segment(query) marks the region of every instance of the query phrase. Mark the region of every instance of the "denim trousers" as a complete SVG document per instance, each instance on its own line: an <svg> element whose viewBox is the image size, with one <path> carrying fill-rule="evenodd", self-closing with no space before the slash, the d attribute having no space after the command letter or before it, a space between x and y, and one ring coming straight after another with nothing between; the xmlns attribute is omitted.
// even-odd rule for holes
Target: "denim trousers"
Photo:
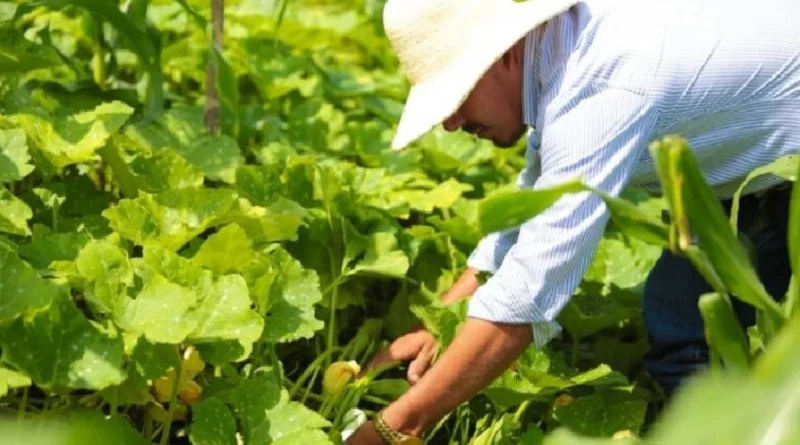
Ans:
<svg viewBox="0 0 800 445"><path fill-rule="evenodd" d="M668 397L672 396L693 372L708 368L709 352L704 333L704 323L698 308L698 300L701 295L712 291L710 286L687 258L664 250L651 271L645 283L643 300L643 315L649 338L649 349L644 358L644 367L651 378L660 385ZM782 190L772 191L761 197L747 195L740 200L738 229L749 238L756 252L755 268L768 293L777 301L781 301L786 294L791 276L787 243L788 211L790 188L786 185ZM731 295L735 313L744 329L755 323L755 308ZM731 201L722 201L726 214L730 211Z"/></svg>

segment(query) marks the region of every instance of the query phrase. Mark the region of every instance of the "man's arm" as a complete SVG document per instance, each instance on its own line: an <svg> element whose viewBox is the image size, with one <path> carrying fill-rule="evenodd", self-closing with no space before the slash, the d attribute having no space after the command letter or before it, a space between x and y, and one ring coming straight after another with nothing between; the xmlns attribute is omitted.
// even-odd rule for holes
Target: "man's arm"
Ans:
<svg viewBox="0 0 800 445"><path fill-rule="evenodd" d="M545 343L558 314L574 291L589 264L603 232L608 216L602 200L593 194L584 192L564 196L558 202L520 227L517 241L505 256L499 269L473 296L470 302L469 318L441 359L409 391L385 410L387 425L407 433L419 433L438 421L442 416L478 392L510 366L533 340L536 345ZM577 178L611 195L617 195L628 182L631 172L643 153L657 121L657 111L643 94L623 89L592 86L581 99L563 103L564 110L555 106L547 110L541 147L542 165L535 187L548 187ZM370 441L371 428L368 424L352 445L382 443Z"/></svg>
<svg viewBox="0 0 800 445"><path fill-rule="evenodd" d="M401 431L419 436L463 402L468 400L499 376L521 355L531 342L531 331L529 325L516 325L498 324L476 319L468 319L450 346L419 382L385 410L384 417L388 424Z"/></svg>

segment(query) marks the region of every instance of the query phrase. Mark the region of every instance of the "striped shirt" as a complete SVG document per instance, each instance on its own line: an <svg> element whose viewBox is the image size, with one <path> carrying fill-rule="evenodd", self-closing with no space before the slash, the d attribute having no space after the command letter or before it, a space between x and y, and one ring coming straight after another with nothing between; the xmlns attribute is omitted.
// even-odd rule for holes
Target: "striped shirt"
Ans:
<svg viewBox="0 0 800 445"><path fill-rule="evenodd" d="M526 155L528 164L517 180L521 187L544 188L578 178L615 196L631 183L658 192L658 177L647 148L649 142L671 133L687 138L705 178L721 199L729 198L750 171L783 156L800 152L800 2L793 0L586 0L529 33L525 39L523 99L525 123L531 128ZM532 325L535 345L542 346L560 332L556 317L571 298L588 268L609 218L605 205L595 194L566 194L555 205L513 230L492 234L483 239L469 257L468 265L494 274L472 297L467 315L489 321ZM745 193L765 190L781 180L767 175L750 183Z"/></svg>

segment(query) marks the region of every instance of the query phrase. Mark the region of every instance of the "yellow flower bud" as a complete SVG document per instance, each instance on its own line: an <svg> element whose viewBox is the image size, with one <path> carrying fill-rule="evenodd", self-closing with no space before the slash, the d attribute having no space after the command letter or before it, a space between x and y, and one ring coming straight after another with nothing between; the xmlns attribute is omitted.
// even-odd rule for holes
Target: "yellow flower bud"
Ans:
<svg viewBox="0 0 800 445"><path fill-rule="evenodd" d="M346 385L356 376L360 373L361 369L357 362L353 361L342 361L332 363L325 372L323 380L323 390L325 394L333 395L338 393L343 390Z"/></svg>
<svg viewBox="0 0 800 445"><path fill-rule="evenodd" d="M199 384L192 380L188 382L186 386L180 390L179 396L181 401L182 402L187 405L191 405L200 401L202 397L202 388Z"/></svg>
<svg viewBox="0 0 800 445"><path fill-rule="evenodd" d="M555 408L568 405L574 402L575 398L568 394L562 394L554 401L553 406Z"/></svg>

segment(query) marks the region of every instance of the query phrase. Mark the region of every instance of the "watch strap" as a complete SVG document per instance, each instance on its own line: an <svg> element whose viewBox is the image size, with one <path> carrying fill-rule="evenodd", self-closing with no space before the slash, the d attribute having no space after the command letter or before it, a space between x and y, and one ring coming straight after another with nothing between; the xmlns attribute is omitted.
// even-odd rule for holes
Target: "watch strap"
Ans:
<svg viewBox="0 0 800 445"><path fill-rule="evenodd" d="M396 431L387 425L382 415L384 410L380 410L375 417L373 422L376 430L385 445L395 445L414 437Z"/></svg>

